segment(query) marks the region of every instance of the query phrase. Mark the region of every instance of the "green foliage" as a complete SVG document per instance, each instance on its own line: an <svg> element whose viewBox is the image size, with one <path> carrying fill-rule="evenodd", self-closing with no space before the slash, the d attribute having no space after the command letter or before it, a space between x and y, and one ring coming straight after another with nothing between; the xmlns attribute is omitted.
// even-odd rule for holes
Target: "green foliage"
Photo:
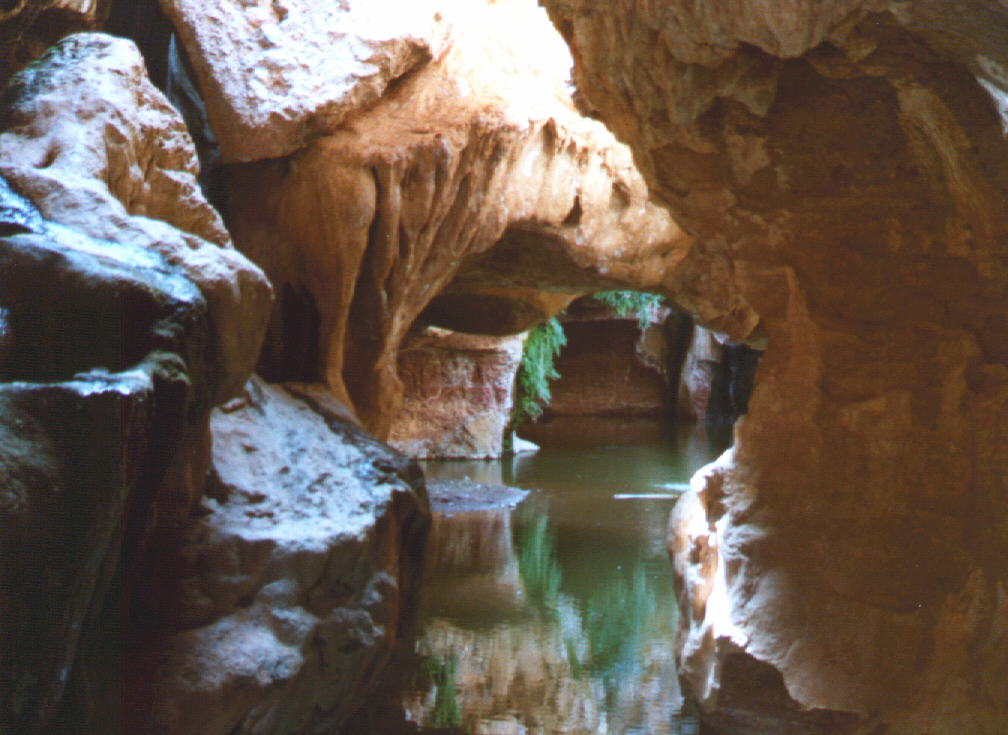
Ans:
<svg viewBox="0 0 1008 735"><path fill-rule="evenodd" d="M544 405L548 404L551 399L549 381L561 377L555 368L555 359L567 341L561 323L555 318L551 318L532 330L525 342L522 359L518 371L514 411L511 424L511 429L527 420L536 421L542 414Z"/></svg>
<svg viewBox="0 0 1008 735"><path fill-rule="evenodd" d="M659 295L645 292L633 291L604 291L593 294L594 299L612 308L618 316L625 317L635 315L638 320L638 324L641 330L645 329L648 325L648 319L651 311L663 303L663 297Z"/></svg>
<svg viewBox="0 0 1008 735"><path fill-rule="evenodd" d="M561 578L561 572L555 549L556 541L553 534L547 529L547 516L539 516L520 532L518 540L518 555L519 573L528 596L548 611L556 611Z"/></svg>

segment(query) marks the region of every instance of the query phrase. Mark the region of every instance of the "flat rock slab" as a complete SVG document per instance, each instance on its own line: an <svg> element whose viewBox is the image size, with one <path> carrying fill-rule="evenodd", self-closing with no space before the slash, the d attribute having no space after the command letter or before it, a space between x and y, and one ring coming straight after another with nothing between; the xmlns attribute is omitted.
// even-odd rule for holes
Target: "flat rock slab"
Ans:
<svg viewBox="0 0 1008 735"><path fill-rule="evenodd" d="M451 512L485 510L501 508L514 508L529 495L531 491L509 486L490 484L467 480L428 478L427 487L433 512Z"/></svg>

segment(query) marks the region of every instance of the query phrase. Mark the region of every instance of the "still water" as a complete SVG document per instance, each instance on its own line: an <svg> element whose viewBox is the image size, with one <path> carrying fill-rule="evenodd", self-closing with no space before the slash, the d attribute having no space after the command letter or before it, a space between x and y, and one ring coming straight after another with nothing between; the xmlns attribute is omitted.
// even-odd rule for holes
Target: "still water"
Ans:
<svg viewBox="0 0 1008 735"><path fill-rule="evenodd" d="M695 426L667 426L651 420L577 419L531 428L527 435L542 446L539 452L491 462L447 461L426 463L428 477L511 485L533 491L516 508L436 511L431 536L417 649L420 670L403 703L408 719L425 729L482 735L694 735L698 729L696 721L683 713L673 654L677 612L664 536L669 511L693 472L720 452Z"/></svg>

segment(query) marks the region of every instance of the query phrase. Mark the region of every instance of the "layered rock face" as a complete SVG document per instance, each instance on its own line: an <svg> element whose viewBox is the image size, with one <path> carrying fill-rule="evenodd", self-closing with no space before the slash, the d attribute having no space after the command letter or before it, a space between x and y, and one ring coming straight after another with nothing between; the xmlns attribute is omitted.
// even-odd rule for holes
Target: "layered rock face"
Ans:
<svg viewBox="0 0 1008 735"><path fill-rule="evenodd" d="M533 5L516 0L493 3L461 3L446 9L437 25L449 36L446 48L428 63L403 76L375 103L343 114L338 130L322 112L305 111L299 124L307 129L329 126L288 159L249 164L232 170L227 218L240 248L265 269L279 290L294 293L292 312L316 315L318 354L313 373L356 410L367 428L384 437L401 406L402 385L397 373L397 356L404 336L430 305L430 323L500 334L528 328L529 291L575 292L608 287L622 278L650 286L676 265L688 241L663 211L648 203L646 189L627 153L602 126L575 113L565 85L566 51ZM274 319L279 364L288 363L298 340L299 318L285 319L281 307ZM211 42L185 38L205 95L215 96L215 82L207 79ZM443 323L445 311L473 315L467 324ZM445 290L457 308L439 310L433 300ZM262 29L293 22L295 2L285 20L264 19ZM222 96L234 115L242 111L240 101ZM536 48L537 54L519 54L515 48Z"/></svg>
<svg viewBox="0 0 1008 735"><path fill-rule="evenodd" d="M1002 696L1008 664L1006 437L1008 430L1008 271L1006 267L1008 159L1004 111L1007 9L992 2L684 2L596 4L577 0L547 0L552 17L572 46L582 100L629 143L651 186L698 241L683 265L692 282L679 299L702 316L724 317L713 327L744 339L757 318L768 341L747 416L736 428L735 451L695 479L696 492L681 504L670 528L670 546L683 587L682 670L702 704L716 713L720 688L730 680L721 667L737 651L776 669L796 707L853 712L865 731L896 733L1000 733L1008 724L1008 701Z"/></svg>
<svg viewBox="0 0 1008 735"><path fill-rule="evenodd" d="M95 651L113 644L109 636L148 555L173 544L201 493L208 456L208 417L212 405L233 395L252 368L268 312L270 289L261 272L233 250L218 217L197 192L195 153L179 118L147 80L134 45L99 34L69 37L13 79L5 91L0 139L0 215L3 221L2 315L3 487L0 499L3 545L3 643L0 649L0 728L27 733L52 731L69 687L77 687ZM107 672L91 672L96 686Z"/></svg>
<svg viewBox="0 0 1008 735"><path fill-rule="evenodd" d="M404 385L403 405L391 427L389 441L392 446L415 458L432 458L443 457L477 459L499 457L512 408L515 375L521 360L523 339L521 335L501 338L466 334L431 328L406 342L398 355L398 374Z"/></svg>

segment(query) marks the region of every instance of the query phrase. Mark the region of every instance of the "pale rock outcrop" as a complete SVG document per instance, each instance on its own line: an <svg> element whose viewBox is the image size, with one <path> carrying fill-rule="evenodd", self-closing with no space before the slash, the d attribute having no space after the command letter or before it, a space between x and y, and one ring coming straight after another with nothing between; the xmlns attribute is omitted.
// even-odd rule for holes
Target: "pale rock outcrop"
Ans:
<svg viewBox="0 0 1008 735"><path fill-rule="evenodd" d="M1008 662L1008 502L1008 339L1008 271L1003 258L1008 226L1008 149L1003 126L1004 76L1008 11L1001 2L890 2L879 0L688 3L627 0L602 6L584 0L546 0L553 19L572 46L582 104L597 112L632 149L650 185L697 241L681 268L679 301L707 320L707 325L742 340L758 317L767 344L747 416L736 425L734 452L695 479L695 493L681 504L670 528L670 546L686 591L680 652L684 674L701 702L717 716L718 702L733 698L721 668L736 652L773 667L796 706L854 713L864 732L994 734L1008 728L1008 700L1003 695ZM731 299L745 308L732 317Z"/></svg>
<svg viewBox="0 0 1008 735"><path fill-rule="evenodd" d="M433 328L429 328L405 342L398 356L398 374L404 385L404 403L392 424L388 443L416 459L443 457L477 459L499 457L502 451L504 435L511 414L515 376L521 359L524 336L498 337L472 335Z"/></svg>
<svg viewBox="0 0 1008 735"><path fill-rule="evenodd" d="M116 673L101 657L116 649L121 616L130 616L131 594L150 554L171 546L202 491L209 458L208 417L213 404L231 395L248 378L268 314L271 289L260 271L231 248L219 218L200 196L195 183L195 155L180 119L145 77L142 61L131 42L98 34L70 36L14 77L4 91L0 135L0 233L5 237L0 270L2 420L7 438L1 444L4 481L0 501L4 594L0 675L0 729L23 733L84 730L87 715L66 705L70 700L87 709L85 687L103 688Z"/></svg>
<svg viewBox="0 0 1008 735"><path fill-rule="evenodd" d="M283 157L299 149L314 136L337 129L347 115L378 100L391 82L443 52L447 30L435 3L426 1L403 3L396 0L343 0L339 2L317 2L313 0L275 0L256 2L185 0L161 0L161 6L178 30L195 69L210 118L225 160L231 162Z"/></svg>
<svg viewBox="0 0 1008 735"><path fill-rule="evenodd" d="M648 287L674 269L689 242L663 210L653 205L628 153L602 126L574 112L565 81L570 58L538 8L523 0L493 3L459 3L443 14L452 29L447 50L436 60L401 78L395 87L374 104L345 117L339 130L317 137L289 160L252 164L232 171L227 217L238 247L264 268L279 289L286 284L309 293L319 316L319 376L356 411L368 428L383 437L400 407L402 387L395 369L401 339L432 300L454 280L458 293L498 286L572 293L629 281ZM211 106L213 93L204 85Z"/></svg>
<svg viewBox="0 0 1008 735"><path fill-rule="evenodd" d="M271 386L253 378L243 395L213 413L213 473L203 516L190 526L185 543L151 586L164 627L184 630L138 636L127 669L128 731L191 734L337 732L370 691L415 608L430 510L419 467L368 436L314 397L310 385Z"/></svg>
<svg viewBox="0 0 1008 735"><path fill-rule="evenodd" d="M716 367L723 360L723 348L715 333L698 325L694 327L690 342L681 370L677 396L677 414L685 418L703 420L706 415L712 382Z"/></svg>
<svg viewBox="0 0 1008 735"><path fill-rule="evenodd" d="M264 316L270 305L270 288L262 273L231 247L230 239L217 212L205 201L197 183L198 160L181 117L147 78L143 60L131 41L87 32L68 37L11 80L3 98L5 112L0 140L0 172L18 192L30 199L46 218L95 238L153 249L199 286L209 305L213 333L208 346L214 351L213 398L221 401L237 392L255 364L265 327Z"/></svg>

